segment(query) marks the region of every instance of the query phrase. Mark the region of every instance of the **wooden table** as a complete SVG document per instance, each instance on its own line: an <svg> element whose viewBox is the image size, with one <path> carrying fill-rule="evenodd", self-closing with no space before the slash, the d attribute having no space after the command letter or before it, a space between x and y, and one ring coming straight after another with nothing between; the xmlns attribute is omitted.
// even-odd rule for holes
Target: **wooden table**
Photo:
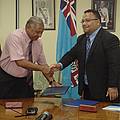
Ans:
<svg viewBox="0 0 120 120"><path fill-rule="evenodd" d="M35 120L35 118L45 111L51 112L53 116L53 120L120 120L120 112L116 112L103 110L101 108L109 103L101 103L99 104L99 108L97 112L98 113L84 112L80 111L79 108L63 106L60 98L55 98L41 97L39 98L30 99L26 99L8 100L0 100L0 120ZM16 101L23 102L23 108L19 109L15 109L15 111L14 111L10 109L5 109L5 107L4 106L6 101ZM20 115L18 112L24 114L28 106L33 106L38 107L38 114L34 116L28 116L18 117L14 117ZM16 110L17 112L15 112Z"/></svg>

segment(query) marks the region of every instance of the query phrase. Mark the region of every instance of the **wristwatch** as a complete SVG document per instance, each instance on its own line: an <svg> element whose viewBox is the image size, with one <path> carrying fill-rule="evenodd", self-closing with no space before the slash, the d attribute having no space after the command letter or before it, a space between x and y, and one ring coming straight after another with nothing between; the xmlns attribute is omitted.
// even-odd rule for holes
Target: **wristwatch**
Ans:
<svg viewBox="0 0 120 120"><path fill-rule="evenodd" d="M51 81L49 81L49 85L52 85L53 82L55 82L55 80Z"/></svg>

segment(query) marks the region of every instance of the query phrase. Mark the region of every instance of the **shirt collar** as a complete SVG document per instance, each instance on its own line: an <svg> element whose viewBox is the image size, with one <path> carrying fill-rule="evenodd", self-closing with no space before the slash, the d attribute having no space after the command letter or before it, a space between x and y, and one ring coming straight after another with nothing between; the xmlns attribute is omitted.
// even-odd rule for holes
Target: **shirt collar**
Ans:
<svg viewBox="0 0 120 120"><path fill-rule="evenodd" d="M26 38L25 41L28 43L32 42L31 41L31 40L26 32L25 28L24 27L23 32Z"/></svg>
<svg viewBox="0 0 120 120"><path fill-rule="evenodd" d="M101 29L101 25L98 29L91 34L89 35L90 41L91 42L93 42L95 37L96 37L96 35L99 31ZM86 35L87 37L89 36L87 35Z"/></svg>

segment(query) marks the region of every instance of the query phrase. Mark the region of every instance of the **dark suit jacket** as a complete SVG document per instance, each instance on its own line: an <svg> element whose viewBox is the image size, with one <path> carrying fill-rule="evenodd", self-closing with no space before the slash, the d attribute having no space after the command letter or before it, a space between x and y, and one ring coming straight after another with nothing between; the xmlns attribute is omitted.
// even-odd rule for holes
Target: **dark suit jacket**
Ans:
<svg viewBox="0 0 120 120"><path fill-rule="evenodd" d="M107 89L109 87L118 87L118 78L120 73L118 72L120 68L119 69L120 64L118 59L119 49L119 39L114 35L106 31L101 28L99 32L97 34L91 47L88 58L86 63L85 65L86 46L86 39L85 34L80 35L78 38L77 44L68 52L64 55L60 61L63 65L63 69L76 59L78 59L79 71L79 81L78 92L81 96L82 91L84 88L84 81L85 67L86 69L86 73L88 77L88 83L92 98L95 99L104 99L106 95Z"/></svg>

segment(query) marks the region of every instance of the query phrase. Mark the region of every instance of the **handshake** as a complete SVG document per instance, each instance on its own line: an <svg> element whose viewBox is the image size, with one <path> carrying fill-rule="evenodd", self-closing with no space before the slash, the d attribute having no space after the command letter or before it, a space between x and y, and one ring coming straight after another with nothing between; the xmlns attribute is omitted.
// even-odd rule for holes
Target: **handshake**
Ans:
<svg viewBox="0 0 120 120"><path fill-rule="evenodd" d="M41 71L42 72L45 74L49 74L50 77L51 75L51 78L54 74L54 72L61 70L61 64L51 64L50 66L46 65L41 65L42 68Z"/></svg>
<svg viewBox="0 0 120 120"><path fill-rule="evenodd" d="M59 64L51 64L50 66L46 65L40 65L41 67L41 71L44 75L48 81L51 86L61 86L61 84L55 81L53 77L54 76L54 72L59 71L61 70L61 66L63 65Z"/></svg>

